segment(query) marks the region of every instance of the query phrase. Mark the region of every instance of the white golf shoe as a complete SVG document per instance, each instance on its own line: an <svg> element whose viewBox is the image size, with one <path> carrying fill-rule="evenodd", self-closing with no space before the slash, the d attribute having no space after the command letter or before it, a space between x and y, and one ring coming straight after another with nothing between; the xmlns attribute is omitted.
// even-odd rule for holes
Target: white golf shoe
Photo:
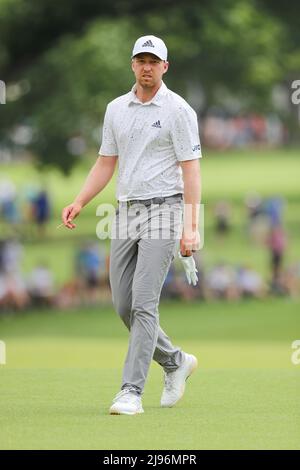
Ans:
<svg viewBox="0 0 300 470"><path fill-rule="evenodd" d="M161 407L172 407L181 399L184 394L186 381L188 378L198 366L198 362L196 356L184 353L184 360L182 365L177 369L173 372L164 372L164 389L161 398Z"/></svg>
<svg viewBox="0 0 300 470"><path fill-rule="evenodd" d="M145 413L142 407L142 402L141 397L131 391L133 390L129 388L125 388L118 393L114 399L109 411L110 415L119 415L123 414L128 415L133 415L141 413Z"/></svg>

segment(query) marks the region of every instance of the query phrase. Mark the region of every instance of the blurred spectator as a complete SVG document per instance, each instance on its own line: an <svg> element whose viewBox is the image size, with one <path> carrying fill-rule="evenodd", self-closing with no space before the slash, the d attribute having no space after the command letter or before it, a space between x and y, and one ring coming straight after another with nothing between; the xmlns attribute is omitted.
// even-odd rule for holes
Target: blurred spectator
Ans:
<svg viewBox="0 0 300 470"><path fill-rule="evenodd" d="M0 215L4 222L14 227L14 231L18 229L18 225L21 220L20 215L17 204L17 194L15 185L8 179L2 179L0 182Z"/></svg>
<svg viewBox="0 0 300 470"><path fill-rule="evenodd" d="M5 309L7 302L7 293L5 276L0 272L0 311Z"/></svg>
<svg viewBox="0 0 300 470"><path fill-rule="evenodd" d="M47 223L50 217L50 203L48 194L46 190L41 190L37 195L34 201L34 219L38 229L39 236L45 236L46 223Z"/></svg>
<svg viewBox="0 0 300 470"><path fill-rule="evenodd" d="M25 308L29 303L29 299L28 295L26 291L26 287L19 275L6 275L0 272L0 306L2 311L20 310Z"/></svg>
<svg viewBox="0 0 300 470"><path fill-rule="evenodd" d="M5 240L1 239L0 240L0 273L4 271L4 258L5 244Z"/></svg>
<svg viewBox="0 0 300 470"><path fill-rule="evenodd" d="M252 297L261 298L265 295L266 291L263 281L261 277L257 272L247 266L243 266L237 269L237 285L239 290L242 297Z"/></svg>
<svg viewBox="0 0 300 470"><path fill-rule="evenodd" d="M271 226L269 236L267 242L271 252L271 267L272 277L276 276L282 267L283 257L287 242L285 232L283 228L280 224L274 225L276 226Z"/></svg>
<svg viewBox="0 0 300 470"><path fill-rule="evenodd" d="M30 295L32 305L37 306L49 306L53 305L55 292L53 275L45 263L41 263L35 267L28 277L28 283L27 281L29 295Z"/></svg>
<svg viewBox="0 0 300 470"><path fill-rule="evenodd" d="M80 292L78 282L75 278L64 283L57 293L55 300L55 304L57 308L63 309L74 308L80 306L81 302Z"/></svg>
<svg viewBox="0 0 300 470"><path fill-rule="evenodd" d="M33 239L35 236L35 211L36 213L35 206L35 202L37 198L39 190L34 183L30 183L25 186L21 194L21 205L23 225L23 236L29 239Z"/></svg>
<svg viewBox="0 0 300 470"><path fill-rule="evenodd" d="M284 287L284 293L294 298L298 297L299 296L300 288L300 263L296 262L289 266L283 271L281 280Z"/></svg>
<svg viewBox="0 0 300 470"><path fill-rule="evenodd" d="M12 181L8 178L4 178L0 180L0 207L2 211L0 212L3 212L3 207L7 202L8 201L14 200L16 196L16 188Z"/></svg>
<svg viewBox="0 0 300 470"><path fill-rule="evenodd" d="M4 273L19 273L21 268L20 269L23 253L23 248L16 238L11 238L1 242L1 256L0 254L1 261L1 266Z"/></svg>
<svg viewBox="0 0 300 470"><path fill-rule="evenodd" d="M87 242L84 246L80 248L77 254L76 259L76 267L77 275L89 286L93 287L99 283L101 277L105 272L106 265L105 262L105 255L100 251L98 243L91 242Z"/></svg>
<svg viewBox="0 0 300 470"><path fill-rule="evenodd" d="M259 194L254 192L255 193L248 193L246 196L245 201L245 205L246 205L249 222L250 222L254 221L257 217L264 213L262 199Z"/></svg>
<svg viewBox="0 0 300 470"><path fill-rule="evenodd" d="M6 306L9 310L10 308L14 309L21 310L28 306L29 306L30 300L26 287L26 285L21 274L17 272L11 272L5 276L6 300Z"/></svg>
<svg viewBox="0 0 300 470"><path fill-rule="evenodd" d="M229 204L227 201L221 200L223 201L218 201L215 206L215 229L218 236L222 237L228 233L230 229L230 221L231 209Z"/></svg>
<svg viewBox="0 0 300 470"><path fill-rule="evenodd" d="M267 238L267 245L270 251L271 271L271 289L276 293L282 293L283 286L281 273L284 253L286 247L287 241L284 229L280 224L278 224L270 227L269 235Z"/></svg>
<svg viewBox="0 0 300 470"><path fill-rule="evenodd" d="M283 207L283 199L280 197L273 197L266 200L264 205L264 209L265 213L268 218L271 225L272 226L274 226L278 225L282 223Z"/></svg>
<svg viewBox="0 0 300 470"><path fill-rule="evenodd" d="M269 222L265 212L264 206L264 202L260 195L256 193L248 193L245 200L248 220L248 232L251 240L259 244L264 245L265 241L269 228Z"/></svg>
<svg viewBox="0 0 300 470"><path fill-rule="evenodd" d="M13 225L19 224L20 220L20 215L18 211L17 202L15 198L8 199L8 198L4 201L2 201L2 208L1 208L3 219L6 223Z"/></svg>
<svg viewBox="0 0 300 470"><path fill-rule="evenodd" d="M208 275L206 280L207 288L207 293L210 298L224 298L228 300L234 300L239 297L239 293L237 284L236 279L236 273L232 267L223 263L219 263L211 269Z"/></svg>
<svg viewBox="0 0 300 470"><path fill-rule="evenodd" d="M76 274L83 298L88 302L92 301L96 301L99 295L99 288L101 285L105 288L105 284L108 284L107 261L105 254L100 249L98 243L92 242L88 242L80 249L76 255L75 263L76 267Z"/></svg>
<svg viewBox="0 0 300 470"><path fill-rule="evenodd" d="M24 280L21 274L20 266L21 264L22 248L19 242L15 239L9 239L0 241L0 306L7 309L24 309L29 303L29 298Z"/></svg>

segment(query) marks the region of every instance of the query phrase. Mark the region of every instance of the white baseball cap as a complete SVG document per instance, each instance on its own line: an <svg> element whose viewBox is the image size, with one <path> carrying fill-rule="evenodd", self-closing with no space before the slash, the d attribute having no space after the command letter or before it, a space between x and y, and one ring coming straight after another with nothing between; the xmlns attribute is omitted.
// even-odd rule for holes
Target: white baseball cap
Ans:
<svg viewBox="0 0 300 470"><path fill-rule="evenodd" d="M165 44L163 40L155 36L150 35L140 37L135 43L132 53L132 58L138 54L143 53L151 53L155 55L161 59L161 60L166 61L168 52Z"/></svg>

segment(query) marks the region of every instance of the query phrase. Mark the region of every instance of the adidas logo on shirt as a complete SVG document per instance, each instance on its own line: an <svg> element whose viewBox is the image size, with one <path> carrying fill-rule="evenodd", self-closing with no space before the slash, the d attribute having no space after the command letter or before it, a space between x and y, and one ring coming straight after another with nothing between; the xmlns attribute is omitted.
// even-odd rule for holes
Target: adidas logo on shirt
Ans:
<svg viewBox="0 0 300 470"><path fill-rule="evenodd" d="M159 128L161 128L160 120L156 121L156 122L152 124L152 127Z"/></svg>
<svg viewBox="0 0 300 470"><path fill-rule="evenodd" d="M151 40L147 40L142 46L143 47L155 47L152 42Z"/></svg>

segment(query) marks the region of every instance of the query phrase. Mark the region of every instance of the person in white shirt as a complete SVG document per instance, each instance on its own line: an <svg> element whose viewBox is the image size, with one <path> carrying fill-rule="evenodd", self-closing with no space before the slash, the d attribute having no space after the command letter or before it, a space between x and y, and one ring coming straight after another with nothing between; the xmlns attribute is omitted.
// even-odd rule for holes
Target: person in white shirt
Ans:
<svg viewBox="0 0 300 470"><path fill-rule="evenodd" d="M110 414L126 414L131 415L144 412L141 399L152 358L164 368L164 388L161 399L161 407L173 407L183 395L186 380L197 367L197 358L174 346L159 324L159 313L158 308L161 290L172 260L178 248L190 282L196 283L197 277L193 262L192 253L200 248L200 237L198 229L198 215L200 200L200 164L201 150L196 113L184 99L166 87L162 79L168 68L166 44L160 39L152 35L139 38L134 45L131 65L136 81L131 90L108 104L103 125L103 136L98 158L83 187L73 203L62 210L62 221L67 228L75 229L73 220L87 203L103 189L110 180L118 163L118 176L116 196L119 206L114 220L110 256L110 281L114 307L130 332L129 347L123 370L121 390L116 396L110 409ZM135 228L133 233L128 227Z"/></svg>

